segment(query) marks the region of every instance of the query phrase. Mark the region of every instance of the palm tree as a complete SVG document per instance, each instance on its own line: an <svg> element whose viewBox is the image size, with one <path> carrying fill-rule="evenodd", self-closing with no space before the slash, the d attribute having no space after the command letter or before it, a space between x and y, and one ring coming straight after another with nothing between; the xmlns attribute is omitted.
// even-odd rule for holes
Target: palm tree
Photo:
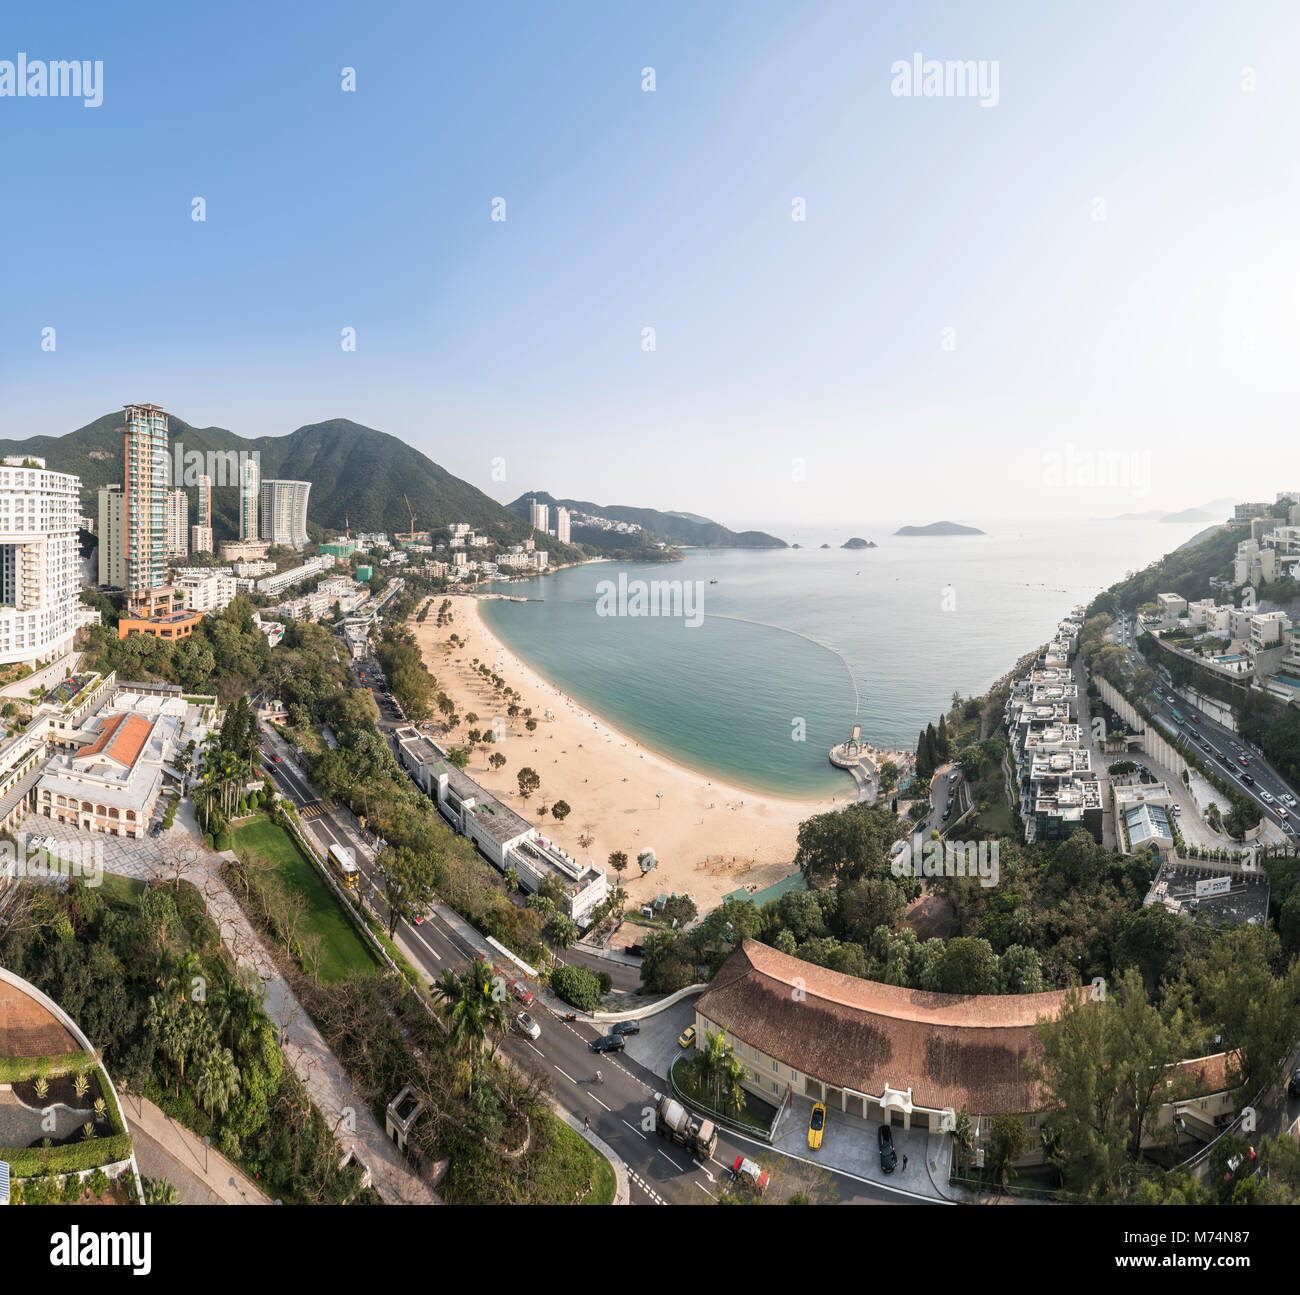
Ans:
<svg viewBox="0 0 1300 1295"><path fill-rule="evenodd" d="M195 1095L200 1105L211 1114L226 1114L230 1100L238 1093L240 1085L239 1073L229 1048L213 1045L200 1060L194 1082Z"/></svg>
<svg viewBox="0 0 1300 1295"><path fill-rule="evenodd" d="M732 1047L727 1043L723 1034L711 1031L706 1034L705 1048L701 1051L697 1062L705 1088L712 1093L715 1110L722 1112L742 1109L744 1104L743 1082L747 1075L747 1067L736 1056Z"/></svg>
<svg viewBox="0 0 1300 1295"><path fill-rule="evenodd" d="M493 1056L508 1025L508 1019L490 968L476 960L463 975L458 977L454 971L447 969L434 987L435 994L445 1005L453 1046L465 1053L471 1064L492 1031L498 1036L492 1048ZM469 1087L472 1093L472 1070Z"/></svg>

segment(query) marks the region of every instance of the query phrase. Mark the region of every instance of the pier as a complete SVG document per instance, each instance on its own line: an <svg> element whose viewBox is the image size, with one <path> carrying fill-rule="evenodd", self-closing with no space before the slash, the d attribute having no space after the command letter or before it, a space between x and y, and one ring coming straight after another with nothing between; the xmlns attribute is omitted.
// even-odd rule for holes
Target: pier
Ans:
<svg viewBox="0 0 1300 1295"><path fill-rule="evenodd" d="M877 767L861 737L860 725L854 723L850 740L832 747L829 753L829 760L834 766L845 770L852 775L858 787L858 803L874 803L878 796L879 774Z"/></svg>

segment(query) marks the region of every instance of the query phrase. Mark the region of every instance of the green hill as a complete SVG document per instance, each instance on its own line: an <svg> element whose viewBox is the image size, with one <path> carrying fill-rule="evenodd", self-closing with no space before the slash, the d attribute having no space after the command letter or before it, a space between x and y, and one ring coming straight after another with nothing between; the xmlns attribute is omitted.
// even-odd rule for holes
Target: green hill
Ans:
<svg viewBox="0 0 1300 1295"><path fill-rule="evenodd" d="M286 436L246 439L220 427L196 428L171 415L169 425L171 446L181 445L185 453L258 452L263 478L289 478L312 482L308 517L313 529L342 530L346 519L352 530L393 532L409 528L410 518L403 497L409 497L418 530L437 530L461 520L499 540L522 540L530 528L497 502L391 435L340 418L302 427ZM123 449L122 414L114 411L67 435L0 441L0 455L28 453L43 457L53 469L79 475L86 507L93 511L95 491L102 485L122 482ZM214 530L218 540L238 534L238 478L230 477L227 485L213 485ZM556 562L578 559L578 550L547 543ZM196 490L191 489L191 518L194 514Z"/></svg>
<svg viewBox="0 0 1300 1295"><path fill-rule="evenodd" d="M556 498L543 491L525 493L507 506L512 512L525 519L529 517L529 505L532 500L554 507L558 504L570 509L613 521L639 525L653 538L675 546L763 548L786 548L786 542L760 531L735 532L718 523L692 515L626 506L602 506L591 502ZM573 538L599 545L596 539L602 532L583 527L581 537L575 522ZM626 544L628 537L616 537Z"/></svg>

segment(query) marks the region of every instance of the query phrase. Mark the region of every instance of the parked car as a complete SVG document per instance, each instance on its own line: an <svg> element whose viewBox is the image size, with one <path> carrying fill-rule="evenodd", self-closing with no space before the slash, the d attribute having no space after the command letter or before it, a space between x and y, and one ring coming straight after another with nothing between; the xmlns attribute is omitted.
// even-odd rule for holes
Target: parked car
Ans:
<svg viewBox="0 0 1300 1295"><path fill-rule="evenodd" d="M696 1028L695 1024L691 1024L682 1032L678 1039L678 1045L683 1048L688 1048L694 1043L696 1036Z"/></svg>
<svg viewBox="0 0 1300 1295"><path fill-rule="evenodd" d="M808 1144L811 1149L816 1150L821 1148L826 1115L825 1105L819 1102L813 1105L810 1120L808 1134Z"/></svg>
<svg viewBox="0 0 1300 1295"><path fill-rule="evenodd" d="M611 1034L591 1041L589 1047L592 1052L599 1053L624 1051L626 1044L624 1037L619 1034Z"/></svg>
<svg viewBox="0 0 1300 1295"><path fill-rule="evenodd" d="M616 1023L613 1027L613 1033L628 1036L639 1034L641 1026L639 1021L635 1020L629 1020Z"/></svg>
<svg viewBox="0 0 1300 1295"><path fill-rule="evenodd" d="M1240 765L1244 767L1248 767L1250 763L1249 758L1244 755L1239 755L1237 758Z"/></svg>
<svg viewBox="0 0 1300 1295"><path fill-rule="evenodd" d="M1257 1159L1257 1154L1254 1146L1249 1146L1245 1153L1234 1155L1228 1159L1223 1181L1232 1181L1239 1176L1249 1176L1255 1170Z"/></svg>
<svg viewBox="0 0 1300 1295"><path fill-rule="evenodd" d="M765 1191L770 1181L768 1173L760 1168L755 1162L742 1156L737 1158L731 1169L732 1180L740 1187L760 1195Z"/></svg>
<svg viewBox="0 0 1300 1295"><path fill-rule="evenodd" d="M540 1038L541 1030L537 1022L526 1012L520 1012L515 1019L515 1023L520 1032L530 1039L535 1040Z"/></svg>
<svg viewBox="0 0 1300 1295"><path fill-rule="evenodd" d="M891 1129L888 1124L882 1124L878 1131L878 1141L881 1169L883 1173L888 1174L893 1173L897 1165L897 1154L894 1146Z"/></svg>

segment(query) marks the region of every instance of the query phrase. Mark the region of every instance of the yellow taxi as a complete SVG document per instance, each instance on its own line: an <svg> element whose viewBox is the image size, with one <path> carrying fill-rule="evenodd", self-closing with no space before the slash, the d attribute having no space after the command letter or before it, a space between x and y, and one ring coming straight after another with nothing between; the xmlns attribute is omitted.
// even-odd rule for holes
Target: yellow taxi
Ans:
<svg viewBox="0 0 1300 1295"><path fill-rule="evenodd" d="M678 1039L679 1046L683 1048L688 1048L693 1044L696 1037L696 1024L691 1024L682 1032Z"/></svg>
<svg viewBox="0 0 1300 1295"><path fill-rule="evenodd" d="M819 1102L813 1106L810 1119L808 1134L808 1144L810 1149L817 1150L821 1148L826 1115L826 1106Z"/></svg>

